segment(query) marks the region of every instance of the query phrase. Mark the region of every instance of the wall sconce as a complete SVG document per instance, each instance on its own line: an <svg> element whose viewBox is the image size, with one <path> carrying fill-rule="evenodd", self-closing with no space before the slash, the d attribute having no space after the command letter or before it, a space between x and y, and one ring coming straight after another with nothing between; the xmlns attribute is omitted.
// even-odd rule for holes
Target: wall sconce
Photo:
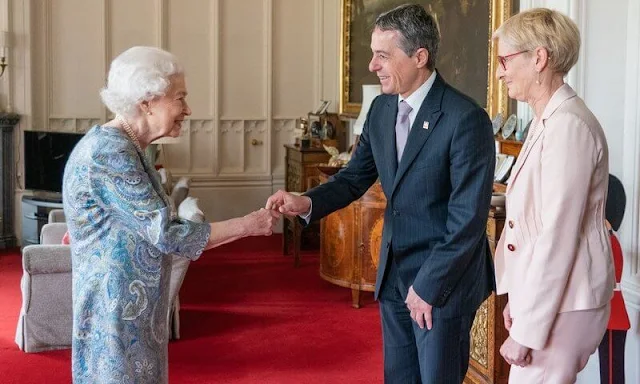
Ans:
<svg viewBox="0 0 640 384"><path fill-rule="evenodd" d="M10 46L10 39L9 32L5 31L0 31L0 55L1 53L0 60L0 78L4 73L7 66L8 66L7 61L7 54L6 56L7 51Z"/></svg>

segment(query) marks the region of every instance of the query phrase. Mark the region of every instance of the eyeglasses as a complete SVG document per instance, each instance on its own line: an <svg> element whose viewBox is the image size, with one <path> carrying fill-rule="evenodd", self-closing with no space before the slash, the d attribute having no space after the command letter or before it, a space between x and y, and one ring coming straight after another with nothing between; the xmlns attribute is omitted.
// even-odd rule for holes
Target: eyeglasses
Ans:
<svg viewBox="0 0 640 384"><path fill-rule="evenodd" d="M529 52L529 50L524 50L518 52L503 56L497 56L499 62L503 70L507 71L506 65L509 60L510 62L510 58L526 52Z"/></svg>

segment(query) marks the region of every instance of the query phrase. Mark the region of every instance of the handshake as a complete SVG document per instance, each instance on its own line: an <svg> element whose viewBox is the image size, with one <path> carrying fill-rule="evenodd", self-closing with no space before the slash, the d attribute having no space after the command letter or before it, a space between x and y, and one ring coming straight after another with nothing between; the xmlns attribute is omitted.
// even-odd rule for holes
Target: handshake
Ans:
<svg viewBox="0 0 640 384"><path fill-rule="evenodd" d="M246 230L249 236L271 235L274 227L277 223L281 215L293 216L309 214L311 207L311 200L308 196L303 196L279 190L267 199L265 208L253 212L243 217Z"/></svg>

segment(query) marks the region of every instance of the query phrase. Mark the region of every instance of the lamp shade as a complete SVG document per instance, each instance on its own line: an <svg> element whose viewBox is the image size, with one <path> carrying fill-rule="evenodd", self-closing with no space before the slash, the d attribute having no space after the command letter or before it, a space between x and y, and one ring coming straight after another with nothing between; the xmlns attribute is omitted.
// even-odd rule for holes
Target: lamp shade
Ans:
<svg viewBox="0 0 640 384"><path fill-rule="evenodd" d="M353 134L361 135L366 119L369 110L372 103L376 96L381 93L381 86L378 84L366 84L362 85L363 91L363 99L360 113L353 126Z"/></svg>

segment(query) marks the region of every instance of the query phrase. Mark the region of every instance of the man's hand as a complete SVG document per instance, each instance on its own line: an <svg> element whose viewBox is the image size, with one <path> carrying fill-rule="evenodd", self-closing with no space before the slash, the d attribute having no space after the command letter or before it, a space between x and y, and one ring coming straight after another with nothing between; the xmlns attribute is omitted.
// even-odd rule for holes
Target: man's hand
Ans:
<svg viewBox="0 0 640 384"><path fill-rule="evenodd" d="M408 292L407 298L405 301L407 307L411 312L411 318L416 321L419 327L424 330L425 324L428 330L432 330L432 306L418 296L414 290L412 285Z"/></svg>
<svg viewBox="0 0 640 384"><path fill-rule="evenodd" d="M268 210L273 210L289 216L306 215L311 208L311 199L306 196L295 195L286 191L278 190L277 192L268 198L265 207Z"/></svg>
<svg viewBox="0 0 640 384"><path fill-rule="evenodd" d="M531 355L530 353L531 349L518 343L509 336L503 344L500 349L500 353L507 362L511 365L517 365L521 367L525 367L531 363Z"/></svg>
<svg viewBox="0 0 640 384"><path fill-rule="evenodd" d="M507 331L510 331L512 324L512 318L510 314L510 308L509 303L507 303L503 312L504 325Z"/></svg>
<svg viewBox="0 0 640 384"><path fill-rule="evenodd" d="M271 235L274 227L277 223L281 215L277 211L269 210L263 208L247 215L242 218L244 231L246 236L252 236Z"/></svg>

